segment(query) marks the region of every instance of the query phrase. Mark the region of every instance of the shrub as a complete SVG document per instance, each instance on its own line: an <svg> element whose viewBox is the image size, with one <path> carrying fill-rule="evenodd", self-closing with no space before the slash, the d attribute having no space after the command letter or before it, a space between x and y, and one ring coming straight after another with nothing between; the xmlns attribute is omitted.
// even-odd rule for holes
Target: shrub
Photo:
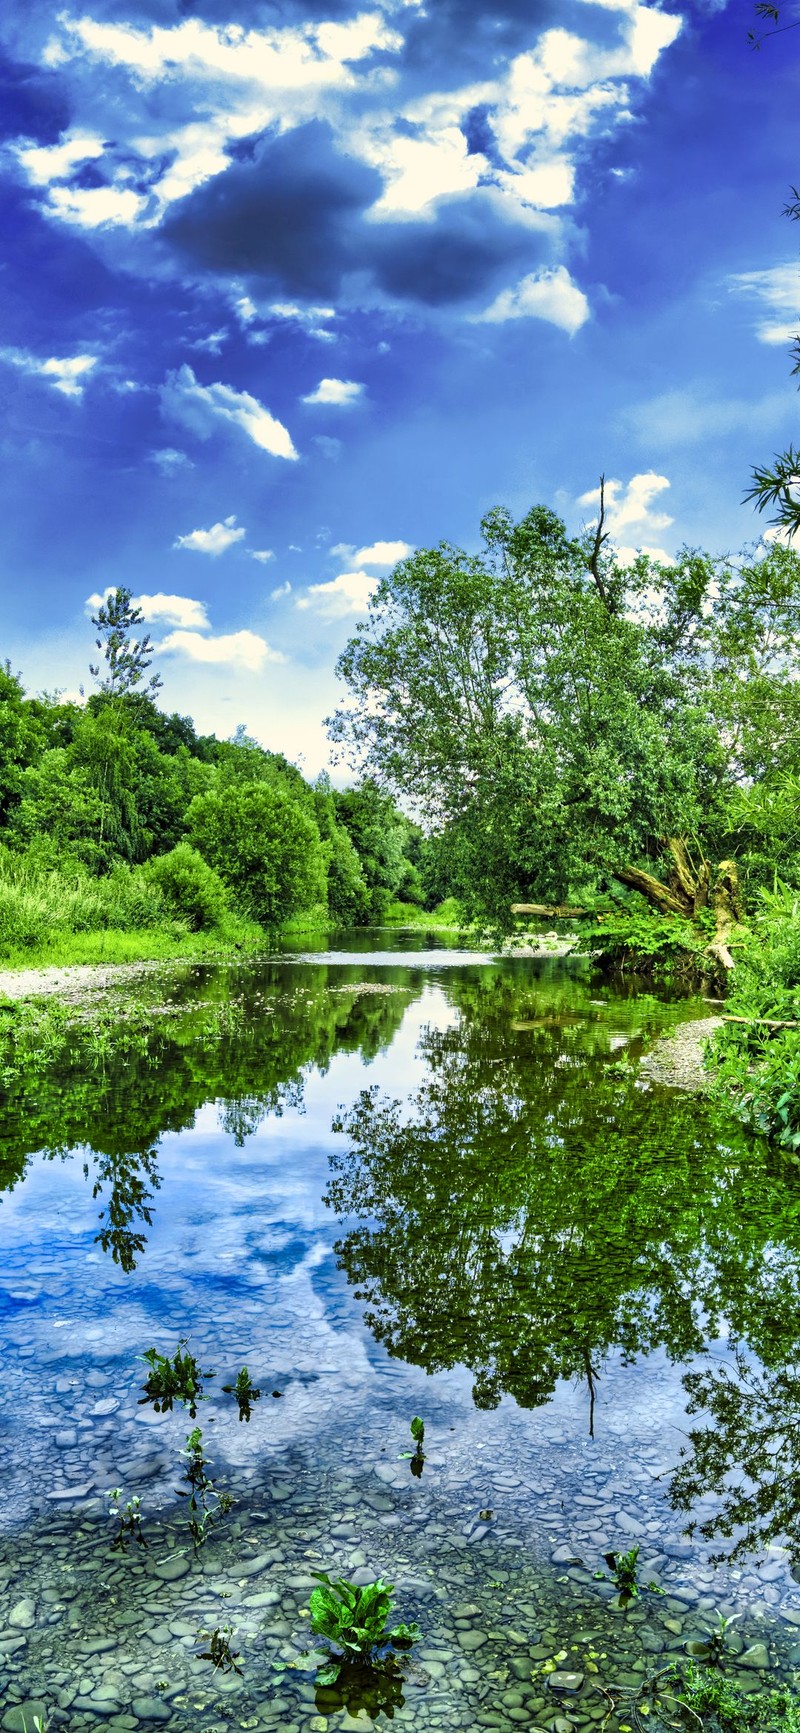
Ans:
<svg viewBox="0 0 800 1733"><path fill-rule="evenodd" d="M192 930L206 930L220 924L229 908L226 890L218 874L192 845L184 841L167 853L153 858L141 871L141 876L157 891L170 912L183 919Z"/></svg>
<svg viewBox="0 0 800 1733"><path fill-rule="evenodd" d="M194 798L186 816L190 837L203 856L239 898L245 910L270 930L278 929L292 915L325 900L325 858L317 824L284 789L263 783L233 783Z"/></svg>

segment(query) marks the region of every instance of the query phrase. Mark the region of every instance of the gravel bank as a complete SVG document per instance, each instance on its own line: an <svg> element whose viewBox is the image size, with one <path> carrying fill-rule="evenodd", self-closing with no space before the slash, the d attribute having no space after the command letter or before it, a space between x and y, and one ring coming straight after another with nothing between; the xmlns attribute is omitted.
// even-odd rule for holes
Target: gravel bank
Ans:
<svg viewBox="0 0 800 1733"><path fill-rule="evenodd" d="M0 969L0 1001L18 1001L28 999L57 996L67 1003L76 1003L86 998L125 988L132 982L171 967L162 959L120 964L50 966L38 968Z"/></svg>
<svg viewBox="0 0 800 1733"><path fill-rule="evenodd" d="M712 1076L704 1067L704 1056L707 1041L723 1023L722 1016L709 1016L681 1024L670 1035L662 1037L641 1061L640 1073L651 1082L694 1092L707 1092L711 1085Z"/></svg>

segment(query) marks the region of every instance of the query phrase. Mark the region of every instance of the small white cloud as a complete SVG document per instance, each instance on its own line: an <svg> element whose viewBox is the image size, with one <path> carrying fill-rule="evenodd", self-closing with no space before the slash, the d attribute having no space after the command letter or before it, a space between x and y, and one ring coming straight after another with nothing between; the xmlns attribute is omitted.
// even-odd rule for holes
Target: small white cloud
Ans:
<svg viewBox="0 0 800 1733"><path fill-rule="evenodd" d="M61 143L46 146L36 145L26 141L13 146L14 152L32 185L49 186L51 182L68 178L75 167L87 161L102 157L105 148L103 140L97 135L74 133L65 133Z"/></svg>
<svg viewBox="0 0 800 1733"><path fill-rule="evenodd" d="M163 476L172 477L182 469L190 469L194 467L191 459L183 452L177 449L168 447L154 450L149 453L149 461L156 465Z"/></svg>
<svg viewBox="0 0 800 1733"><path fill-rule="evenodd" d="M171 633L156 647L160 653L181 655L199 663L236 666L258 672L266 662L281 663L287 661L283 655L271 647L262 636L246 629L237 632L208 637L192 630L177 630Z"/></svg>
<svg viewBox="0 0 800 1733"><path fill-rule="evenodd" d="M227 328L223 327L202 338L197 339L192 342L190 347L197 350L201 350L216 356L220 354L223 346L229 335Z"/></svg>
<svg viewBox="0 0 800 1733"><path fill-rule="evenodd" d="M205 606L201 601L188 597L159 592L152 594L144 593L134 598L134 605L140 608L147 621L162 621L168 625L199 630L210 629L210 623Z"/></svg>
<svg viewBox="0 0 800 1733"><path fill-rule="evenodd" d="M521 318L534 317L555 324L572 335L586 322L590 313L588 301L582 290L573 282L567 269L563 266L527 275L515 287L502 290L491 305L477 317L480 322L501 323Z"/></svg>
<svg viewBox="0 0 800 1733"><path fill-rule="evenodd" d="M75 398L82 398L86 377L97 364L97 357L85 353L67 358L40 358L27 351L12 347L2 347L0 351L0 359L28 374L40 376L64 395Z"/></svg>
<svg viewBox="0 0 800 1733"><path fill-rule="evenodd" d="M330 618L366 612L376 585L376 580L362 571L341 573L332 581L310 586L305 596L298 599L296 606L303 610L312 610Z"/></svg>
<svg viewBox="0 0 800 1733"><path fill-rule="evenodd" d="M274 456L295 461L298 455L288 431L259 401L246 391L240 392L220 382L205 387L199 383L191 367L185 364L169 375L161 393L162 408L165 415L187 427L203 440L209 438L220 425L237 427L260 448Z"/></svg>
<svg viewBox="0 0 800 1733"><path fill-rule="evenodd" d="M49 203L51 209L61 220L86 229L93 229L114 225L133 226L148 204L148 199L129 188L109 186L81 188L56 185L50 188Z"/></svg>
<svg viewBox="0 0 800 1733"><path fill-rule="evenodd" d="M274 588L271 592L271 600L278 600L292 593L292 585L287 579L284 583Z"/></svg>
<svg viewBox="0 0 800 1733"><path fill-rule="evenodd" d="M314 405L349 406L363 398L364 386L360 383L330 378L323 378L312 392L302 398L303 403Z"/></svg>
<svg viewBox="0 0 800 1733"><path fill-rule="evenodd" d="M272 550L265 549L261 550L250 550L250 557L262 564L266 564L274 558L274 553Z"/></svg>
<svg viewBox="0 0 800 1733"><path fill-rule="evenodd" d="M378 541L353 553L353 564L359 568L374 566L390 568L413 552L412 545L400 540L394 541ZM350 554L351 550L340 547L332 551L339 553L346 552Z"/></svg>
<svg viewBox="0 0 800 1733"><path fill-rule="evenodd" d="M728 279L730 292L742 294L761 303L768 312L757 322L756 332L760 341L772 345L783 344L791 341L800 329L800 273L795 262L761 270L737 274Z"/></svg>
<svg viewBox="0 0 800 1733"><path fill-rule="evenodd" d="M244 539L246 532L243 527L236 527L236 516L232 515L222 522L217 522L208 529L197 529L185 535L178 536L173 544L174 548L200 552L216 558L230 547Z"/></svg>

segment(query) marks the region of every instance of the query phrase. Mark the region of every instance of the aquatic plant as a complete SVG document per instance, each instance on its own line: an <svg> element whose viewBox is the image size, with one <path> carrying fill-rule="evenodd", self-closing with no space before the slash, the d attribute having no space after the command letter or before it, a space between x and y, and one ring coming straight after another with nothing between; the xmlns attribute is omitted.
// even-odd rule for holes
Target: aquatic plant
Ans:
<svg viewBox="0 0 800 1733"><path fill-rule="evenodd" d="M331 1579L325 1572L313 1571L313 1575L321 1586L311 1592L308 1610L314 1634L325 1639L325 1644L317 1646L327 1658L317 1671L317 1685L335 1685L348 1662L376 1670L397 1665L391 1652L394 1647L408 1648L421 1637L417 1623L388 1626L388 1620L392 1610L394 1589L380 1578L370 1584L359 1587L341 1578Z"/></svg>
<svg viewBox="0 0 800 1733"><path fill-rule="evenodd" d="M611 1574L598 1571L594 1573L596 1580L613 1581L619 1592L619 1604L624 1607L633 1598L637 1598L644 1587L650 1592L663 1594L664 1590L658 1584L651 1582L646 1585L640 1585L638 1581L638 1559L640 1548L636 1543L625 1554L614 1551L602 1554Z"/></svg>
<svg viewBox="0 0 800 1733"><path fill-rule="evenodd" d="M200 1658L210 1660L215 1669L225 1672L234 1671L241 1674L243 1670L239 1663L240 1651L233 1650L231 1646L232 1640L235 1635L235 1627L227 1625L222 1627L216 1627L210 1631L202 1631L198 1633L198 1641L207 1641L208 1647L200 1653Z"/></svg>
<svg viewBox="0 0 800 1733"><path fill-rule="evenodd" d="M141 1501L139 1496L133 1496L124 1506L120 1506L122 1488L115 1488L110 1495L112 1501L108 1515L117 1519L118 1529L111 1543L112 1550L127 1551L132 1541L144 1549L148 1545L141 1528Z"/></svg>
<svg viewBox="0 0 800 1733"><path fill-rule="evenodd" d="M178 1496L188 1498L189 1523L195 1555L205 1543L211 1529L232 1508L234 1501L231 1495L224 1491L218 1492L212 1480L207 1473L208 1460L205 1455L201 1429L197 1426L187 1437L185 1450L180 1453L186 1458L187 1465L183 1478L188 1482L189 1491L179 1489Z"/></svg>
<svg viewBox="0 0 800 1733"><path fill-rule="evenodd" d="M249 1422L251 1416L252 1404L261 1398L261 1389L253 1386L248 1369L245 1365L239 1372L235 1384L222 1386L224 1393L234 1395L239 1409L239 1420Z"/></svg>
<svg viewBox="0 0 800 1733"><path fill-rule="evenodd" d="M201 1371L194 1356L189 1353L186 1341L182 1339L172 1361L152 1347L141 1358L150 1366L151 1370L143 1386L145 1394L139 1401L139 1406L151 1401L156 1412L172 1411L175 1399L187 1408L192 1419L196 1418L197 1402L204 1399L203 1380L214 1377L213 1371Z"/></svg>
<svg viewBox="0 0 800 1733"><path fill-rule="evenodd" d="M409 1460L412 1475L418 1478L422 1475L425 1458L425 1454L422 1448L425 1431L424 1421L419 1417L414 1417L410 1424L410 1429L415 1446L414 1452L401 1452L398 1460Z"/></svg>

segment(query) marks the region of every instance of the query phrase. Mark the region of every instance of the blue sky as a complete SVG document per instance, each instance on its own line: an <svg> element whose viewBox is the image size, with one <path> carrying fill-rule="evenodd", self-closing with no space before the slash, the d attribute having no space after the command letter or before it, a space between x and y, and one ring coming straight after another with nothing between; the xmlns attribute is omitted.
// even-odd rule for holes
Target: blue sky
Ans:
<svg viewBox="0 0 800 1733"><path fill-rule="evenodd" d="M727 551L755 538L761 525L741 502L751 466L797 437L797 400L786 347L800 320L797 234L781 210L800 174L800 30L749 50L750 0L659 5L623 0L95 0L56 6L7 0L0 24L3 220L0 350L2 393L3 654L22 669L29 689L78 689L93 649L86 600L122 582L141 598L164 680L164 702L227 736L238 722L315 773L327 758L322 720L337 698L333 664L380 574L407 549L445 539L473 546L488 506L554 505L574 529L592 517L592 491L606 472L617 544L673 552L684 542Z"/></svg>

